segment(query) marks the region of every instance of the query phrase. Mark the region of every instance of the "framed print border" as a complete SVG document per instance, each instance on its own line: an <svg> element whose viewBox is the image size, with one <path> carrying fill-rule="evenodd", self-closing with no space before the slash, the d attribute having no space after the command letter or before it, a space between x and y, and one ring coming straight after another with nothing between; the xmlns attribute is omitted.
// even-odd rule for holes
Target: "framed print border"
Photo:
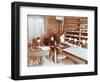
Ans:
<svg viewBox="0 0 100 82"><path fill-rule="evenodd" d="M12 2L11 7L11 78L15 80L33 79L47 78L51 78L66 77L81 76L96 75L97 75L98 66L97 63L98 60L96 59L98 58L97 55L97 49L98 51L97 47L98 43L97 42L97 29L98 31L97 27L98 23L97 18L98 14L97 16L97 7L92 6L88 6L68 5L55 4L39 3L23 2ZM93 10L94 12L94 28L95 26L94 33L94 71L92 72L82 72L70 73L66 73L52 74L36 75L20 76L20 16L21 18L20 13L20 7L23 7L21 6L26 7L35 7L50 8L65 9L69 9L84 10L88 10L86 11Z"/></svg>

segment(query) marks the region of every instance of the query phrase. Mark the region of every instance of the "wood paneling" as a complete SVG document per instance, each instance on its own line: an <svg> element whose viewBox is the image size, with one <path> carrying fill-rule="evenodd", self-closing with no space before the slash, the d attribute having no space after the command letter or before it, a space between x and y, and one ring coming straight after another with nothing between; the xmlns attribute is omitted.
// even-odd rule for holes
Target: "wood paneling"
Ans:
<svg viewBox="0 0 100 82"><path fill-rule="evenodd" d="M62 21L56 20L56 16L45 16L44 22L45 20L45 24L44 27L45 25L45 30L46 32L44 36L44 43L48 44L50 37L51 36L54 34L57 36L57 42L59 42L59 37L62 32Z"/></svg>

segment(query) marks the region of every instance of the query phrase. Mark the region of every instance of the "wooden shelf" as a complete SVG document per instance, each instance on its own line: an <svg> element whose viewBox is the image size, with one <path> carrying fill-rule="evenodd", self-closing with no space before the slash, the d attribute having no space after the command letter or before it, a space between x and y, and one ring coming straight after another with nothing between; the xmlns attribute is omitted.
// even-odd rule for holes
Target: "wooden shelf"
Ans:
<svg viewBox="0 0 100 82"><path fill-rule="evenodd" d="M86 42L88 38L87 36L88 36L88 29L87 29L87 26L88 26L88 18L87 17L67 17L64 19L64 29L66 31L65 40L69 42L72 42L72 45L74 43L75 44L76 41L76 45L81 46L82 45L82 48L85 41ZM77 44L77 41L78 41L78 44ZM84 40L86 40L84 41ZM83 41L83 42L82 41Z"/></svg>
<svg viewBox="0 0 100 82"><path fill-rule="evenodd" d="M88 34L88 32L79 32L82 34Z"/></svg>

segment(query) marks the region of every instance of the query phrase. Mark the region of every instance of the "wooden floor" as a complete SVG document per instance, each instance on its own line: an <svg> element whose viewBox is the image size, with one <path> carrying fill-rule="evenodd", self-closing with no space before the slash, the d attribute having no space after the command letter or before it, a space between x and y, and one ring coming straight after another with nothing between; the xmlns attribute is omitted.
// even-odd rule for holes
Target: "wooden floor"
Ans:
<svg viewBox="0 0 100 82"><path fill-rule="evenodd" d="M55 63L49 56L50 55L45 55L43 54L48 54L48 50L46 53L46 51L43 51L39 52L30 52L27 54L31 53L32 54L28 55L28 66L54 66L59 65L57 66L61 65L59 66L64 65L78 64L86 64L84 61L78 58L74 57L70 54L63 52L57 54L59 54L65 56L63 59L57 59L59 60Z"/></svg>

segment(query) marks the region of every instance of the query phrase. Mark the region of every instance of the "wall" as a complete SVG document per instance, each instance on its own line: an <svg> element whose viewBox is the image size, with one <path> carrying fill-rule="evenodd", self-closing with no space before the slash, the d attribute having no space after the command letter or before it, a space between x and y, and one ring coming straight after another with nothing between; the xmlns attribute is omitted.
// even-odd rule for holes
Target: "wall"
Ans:
<svg viewBox="0 0 100 82"><path fill-rule="evenodd" d="M49 41L47 40L49 40L51 35L54 33L56 33L57 36L59 36L61 32L62 26L62 21L56 20L56 16L40 16L28 15L27 18L28 22L27 20L28 25L27 23L28 28L27 26L27 31L28 43L29 43L33 40L31 39L35 39L39 37L40 39L41 37L41 41L43 38L43 43L46 43L44 42L48 43Z"/></svg>
<svg viewBox="0 0 100 82"><path fill-rule="evenodd" d="M33 38L37 39L35 38L40 37L43 35L44 29L44 22L43 17L39 16L35 16L29 15L28 18L28 26L27 30L28 28L27 34L28 38L28 42L31 42Z"/></svg>
<svg viewBox="0 0 100 82"><path fill-rule="evenodd" d="M62 25L62 21L56 20L56 16L44 16L44 22L45 20L44 24L45 28L44 26L45 32L44 30L45 34L44 32L44 38L43 42L47 44L44 45L48 45L49 43L48 44L50 37L51 36L53 36L51 35L56 34L57 38L57 42L59 42L59 38L58 37L60 36Z"/></svg>
<svg viewBox="0 0 100 82"><path fill-rule="evenodd" d="M0 29L0 48L1 50L0 50L0 82L15 82L13 80L10 79L10 70L12 69L10 67L11 66L11 2L15 0L2 0L0 1L0 10L2 10L0 11L0 27L1 29ZM26 80L26 82L33 82L34 81L34 82L56 82L59 81L59 82L87 82L88 81L88 82L99 82L100 80L99 79L100 79L100 75L97 76L84 76L84 77L66 77L67 78L39 79L39 80ZM72 4L72 5L89 5L89 6L98 6L99 9L98 10L100 10L100 0L20 0L20 1L29 1L29 2L41 2L42 3ZM99 62L99 69L100 69L100 59L98 61ZM100 15L98 16L98 20L100 21ZM100 42L100 37L99 37L98 42ZM98 27L100 27L100 23L98 22L99 26ZM98 44L99 45L99 49L100 49L100 43ZM100 31L100 28L98 28L98 31ZM98 58L100 58L100 55L98 55ZM98 14L100 14L100 11L99 12ZM98 35L100 35L100 32L99 33ZM100 51L99 51L99 54L100 54ZM19 82L22 82L22 81L19 81ZM100 73L100 70L99 73ZM17 0L16 0L17 1Z"/></svg>

